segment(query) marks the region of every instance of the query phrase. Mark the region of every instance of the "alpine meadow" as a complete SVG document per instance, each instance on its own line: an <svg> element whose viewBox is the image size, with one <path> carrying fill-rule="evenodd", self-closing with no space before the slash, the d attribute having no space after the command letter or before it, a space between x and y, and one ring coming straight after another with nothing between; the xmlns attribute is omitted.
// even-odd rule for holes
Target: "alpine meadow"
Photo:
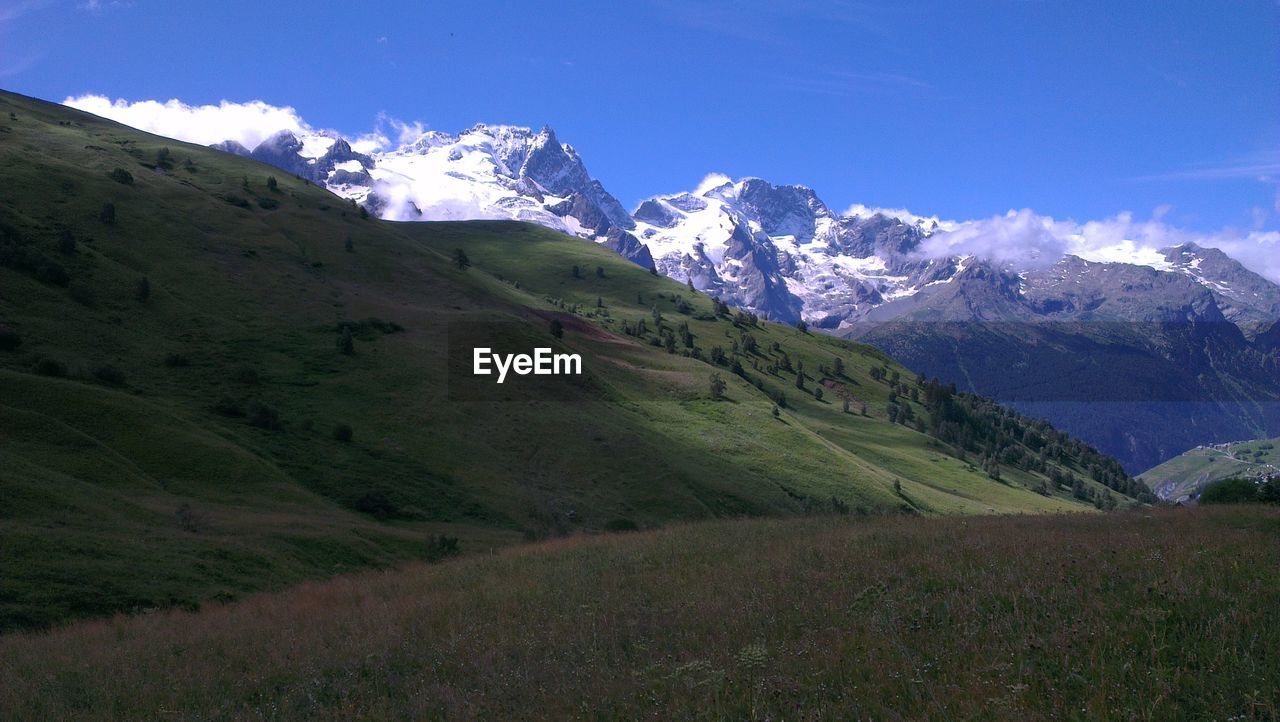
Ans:
<svg viewBox="0 0 1280 722"><path fill-rule="evenodd" d="M594 239L521 220L388 221L374 198L346 199L313 178L241 153L149 134L76 109L4 91L0 100L0 719L49 719L1258 719L1279 718L1280 510L1264 504L1171 508L1151 492L1151 479L1192 490L1208 476L1131 475L1123 462L1048 422L897 362L891 324L878 329L879 348L782 313L769 314L626 249L637 238L611 230ZM1271 353L1250 339L1248 379L1263 378Z"/></svg>

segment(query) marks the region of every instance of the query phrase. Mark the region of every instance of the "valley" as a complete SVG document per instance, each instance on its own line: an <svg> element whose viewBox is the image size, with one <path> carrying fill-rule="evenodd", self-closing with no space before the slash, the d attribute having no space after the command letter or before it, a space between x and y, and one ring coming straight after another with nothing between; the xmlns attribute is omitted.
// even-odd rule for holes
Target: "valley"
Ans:
<svg viewBox="0 0 1280 722"><path fill-rule="evenodd" d="M1118 218L1118 228L1078 226L1020 210L995 219L962 222L856 205L844 211L832 209L809 187L711 174L693 191L654 195L629 212L588 171L583 157L552 130L480 124L456 134L428 131L394 146L360 152L332 131L280 132L253 149L218 146L277 166L329 188L384 218L405 221L499 218L526 221L595 241L634 262L764 318L791 324L802 321L814 330L875 345L917 373L1002 401L1032 417L1045 418L1119 460L1135 474L1198 445L1280 434L1280 286L1220 250L1187 241L1146 248L1127 240L1088 244L1086 235L1151 232L1147 226ZM967 250L1006 236L1025 237L1026 246L984 255Z"/></svg>

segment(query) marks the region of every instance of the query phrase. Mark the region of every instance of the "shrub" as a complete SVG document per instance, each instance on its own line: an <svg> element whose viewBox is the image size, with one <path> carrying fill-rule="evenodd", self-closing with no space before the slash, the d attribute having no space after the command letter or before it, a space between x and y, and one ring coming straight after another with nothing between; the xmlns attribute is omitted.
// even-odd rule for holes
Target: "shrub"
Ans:
<svg viewBox="0 0 1280 722"><path fill-rule="evenodd" d="M114 386L122 386L125 382L125 377L122 371L112 365L104 364L95 367L91 373L93 378L103 383Z"/></svg>
<svg viewBox="0 0 1280 722"><path fill-rule="evenodd" d="M628 518L615 518L606 523L605 530L609 532L627 532L638 531L639 527L635 522Z"/></svg>
<svg viewBox="0 0 1280 722"><path fill-rule="evenodd" d="M78 303L87 307L91 307L95 305L96 299L94 293L86 286L80 283L70 284L68 293L71 298Z"/></svg>
<svg viewBox="0 0 1280 722"><path fill-rule="evenodd" d="M178 507L175 514L178 520L180 527L185 531L193 533L198 532L203 525L204 520L202 515L197 512L189 503L185 502Z"/></svg>
<svg viewBox="0 0 1280 722"><path fill-rule="evenodd" d="M99 216L100 221L105 224L110 225L114 224L116 220L116 209L113 203L107 202L101 208Z"/></svg>
<svg viewBox="0 0 1280 722"><path fill-rule="evenodd" d="M143 276L137 283L135 289L135 297L138 302L145 303L149 300L151 290L148 278Z"/></svg>
<svg viewBox="0 0 1280 722"><path fill-rule="evenodd" d="M237 382L247 385L257 385L260 381L260 377L257 371L253 368L249 366L241 366L236 371L234 377Z"/></svg>
<svg viewBox="0 0 1280 722"><path fill-rule="evenodd" d="M1251 479L1233 478L1216 482L1207 486L1201 493L1199 497L1199 502L1206 505L1217 504L1243 503L1256 501L1258 491L1257 486Z"/></svg>
<svg viewBox="0 0 1280 722"><path fill-rule="evenodd" d="M70 255L75 253L77 244L73 233L68 229L63 228L59 233L57 247L59 252L65 255Z"/></svg>
<svg viewBox="0 0 1280 722"><path fill-rule="evenodd" d="M380 491L371 491L357 498L352 505L355 510L375 517L379 519L388 519L399 515L400 511L398 506L384 493Z"/></svg>
<svg viewBox="0 0 1280 722"><path fill-rule="evenodd" d="M224 195L224 200L228 203L235 206L243 208L249 208L250 206L249 202L244 197L229 193Z"/></svg>
<svg viewBox="0 0 1280 722"><path fill-rule="evenodd" d="M558 339L562 338L564 334L564 328L562 322L558 319L551 319L549 326L549 331L552 336Z"/></svg>
<svg viewBox="0 0 1280 722"><path fill-rule="evenodd" d="M279 430L282 426L278 412L273 408L256 401L250 404L247 410L247 416L249 424L258 428L270 430Z"/></svg>
<svg viewBox="0 0 1280 722"><path fill-rule="evenodd" d="M46 259L41 259L36 269L36 278L43 282L59 286L66 287L70 282L70 277L64 267L54 261Z"/></svg>
<svg viewBox="0 0 1280 722"><path fill-rule="evenodd" d="M11 351L15 350L21 345L22 341L20 335L14 330L6 327L0 326L0 351Z"/></svg>
<svg viewBox="0 0 1280 722"><path fill-rule="evenodd" d="M351 442L353 438L353 430L350 425L343 423L337 425L333 430L333 438L338 441L346 443Z"/></svg>
<svg viewBox="0 0 1280 722"><path fill-rule="evenodd" d="M57 377L62 377L66 376L67 370L65 364L55 359L43 357L36 361L33 368L34 372L42 376Z"/></svg>
<svg viewBox="0 0 1280 722"><path fill-rule="evenodd" d="M189 366L189 359L184 355L180 353L169 353L164 360L164 366L171 368L177 368Z"/></svg>
<svg viewBox="0 0 1280 722"><path fill-rule="evenodd" d="M337 347L340 352L345 355L353 355L355 350L352 334L350 327L344 327L337 340Z"/></svg>
<svg viewBox="0 0 1280 722"><path fill-rule="evenodd" d="M127 185L132 185L134 182L133 175L123 168L116 167L109 173L109 177L116 182Z"/></svg>
<svg viewBox="0 0 1280 722"><path fill-rule="evenodd" d="M433 535L427 540L425 557L429 561L434 562L442 560L460 553L459 544L459 539L455 537L450 537L442 535L438 536Z"/></svg>
<svg viewBox="0 0 1280 722"><path fill-rule="evenodd" d="M213 407L214 411L221 415L231 417L239 418L245 415L243 407L231 397L223 396Z"/></svg>
<svg viewBox="0 0 1280 722"><path fill-rule="evenodd" d="M259 207L265 210L273 210L279 208L280 202L273 198L258 198L257 203Z"/></svg>

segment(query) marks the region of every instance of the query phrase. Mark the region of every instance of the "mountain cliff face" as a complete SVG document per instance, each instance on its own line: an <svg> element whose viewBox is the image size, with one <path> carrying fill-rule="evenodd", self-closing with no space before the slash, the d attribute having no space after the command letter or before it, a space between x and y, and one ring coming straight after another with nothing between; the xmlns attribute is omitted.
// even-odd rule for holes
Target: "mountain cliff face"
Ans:
<svg viewBox="0 0 1280 722"><path fill-rule="evenodd" d="M587 170L577 152L548 129L479 125L455 135L431 130L393 150L361 154L336 135L278 133L251 150L230 141L216 147L278 166L362 204L381 217L396 220L517 219L595 240L633 262L778 322L804 322L826 333L875 343L915 370L1015 405L1026 413L1041 415L1123 460L1131 471L1140 471L1198 444L1280 433L1280 288L1218 250L1184 243L1127 263L1089 261L1075 256L1010 265L970 256L940 256L923 251L926 238L957 226L935 219L857 207L846 214L831 209L807 186L773 184L758 178L706 182L694 191L650 197L629 213Z"/></svg>
<svg viewBox="0 0 1280 722"><path fill-rule="evenodd" d="M537 132L522 127L478 125L455 135L430 130L395 150L365 154L355 152L345 139L321 132L300 138L290 131L280 131L250 151L232 140L216 145L217 149L254 158L321 185L362 204L381 217L393 220L511 219L533 222L567 233L604 241L612 230L628 231L636 227L629 213L587 171L576 151L570 145L561 144L550 127ZM614 241L623 254L642 264L647 257L639 242Z"/></svg>

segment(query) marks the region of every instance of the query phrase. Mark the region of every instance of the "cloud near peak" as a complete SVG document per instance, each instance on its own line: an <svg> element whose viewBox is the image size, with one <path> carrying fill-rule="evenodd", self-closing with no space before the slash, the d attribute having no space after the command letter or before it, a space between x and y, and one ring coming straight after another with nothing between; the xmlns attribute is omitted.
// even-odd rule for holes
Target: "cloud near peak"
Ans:
<svg viewBox="0 0 1280 722"><path fill-rule="evenodd" d="M292 107L278 107L259 101L240 103L222 100L218 105L189 105L176 99L163 102L150 100L132 102L120 99L114 101L102 95L89 94L65 99L62 104L156 134L207 146L226 140L235 140L251 149L279 130L289 130L296 133L310 131L310 127Z"/></svg>
<svg viewBox="0 0 1280 722"><path fill-rule="evenodd" d="M1081 223L1038 214L1029 209L1011 210L1002 216L959 222L919 217L899 209L886 212L908 220L939 221L938 231L925 240L918 252L929 257L972 255L1023 268L1052 264L1068 253L1090 260L1147 263L1161 261L1158 249L1190 242L1219 249L1270 280L1280 283L1280 231L1222 229L1214 232L1191 231L1167 224L1164 220L1170 208L1161 207L1148 220L1136 220L1132 213L1124 212L1105 219ZM300 133L317 132L291 107L274 106L261 101L238 102L222 101L216 105L190 105L175 99L162 102L113 100L101 95L88 94L65 99L63 104L155 134L204 145L234 139L250 149L281 129ZM354 149L365 153L386 150L414 141L426 128L419 122L408 123L380 114L372 131L350 140ZM710 172L694 190L698 195L732 180L726 174ZM866 213L877 210L855 205L847 213ZM1280 194L1276 195L1276 211L1280 213Z"/></svg>
<svg viewBox="0 0 1280 722"><path fill-rule="evenodd" d="M1126 211L1105 219L1081 223L1040 215L1029 209L1011 210L1002 216L958 223L925 239L917 252L926 257L973 255L1023 269L1052 264L1066 254L1094 261L1154 264L1164 259L1159 249L1190 243L1209 248L1218 248L1250 269L1276 283L1280 283L1280 231L1241 231L1233 229L1206 232L1194 231L1170 225L1163 220L1169 208L1157 208L1149 220L1137 220L1133 213Z"/></svg>

